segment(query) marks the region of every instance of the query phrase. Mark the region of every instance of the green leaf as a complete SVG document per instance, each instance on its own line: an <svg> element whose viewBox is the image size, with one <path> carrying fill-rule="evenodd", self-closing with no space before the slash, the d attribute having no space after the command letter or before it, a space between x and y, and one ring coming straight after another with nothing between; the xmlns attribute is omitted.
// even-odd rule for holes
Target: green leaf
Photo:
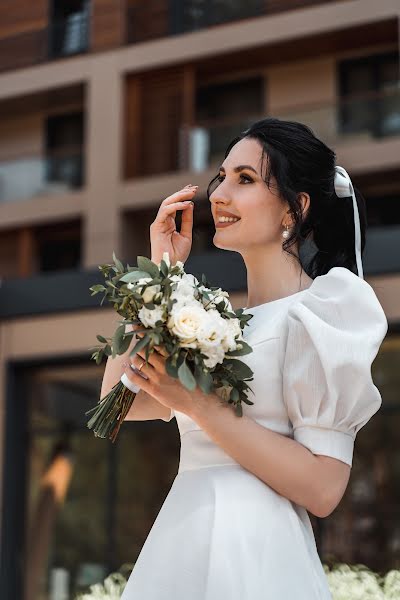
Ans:
<svg viewBox="0 0 400 600"><path fill-rule="evenodd" d="M97 293L104 291L106 291L106 288L101 284L97 284L93 286L88 289L94 293L91 295L95 295Z"/></svg>
<svg viewBox="0 0 400 600"><path fill-rule="evenodd" d="M168 357L165 363L166 370L167 374L174 378L178 378L178 367L174 364L173 363L172 356Z"/></svg>
<svg viewBox="0 0 400 600"><path fill-rule="evenodd" d="M128 334L126 334L120 344L120 354L124 354L128 349L130 345L132 339L132 335Z"/></svg>
<svg viewBox="0 0 400 600"><path fill-rule="evenodd" d="M98 341L102 342L103 343L107 343L107 339L104 337L100 335L95 336L97 337Z"/></svg>
<svg viewBox="0 0 400 600"><path fill-rule="evenodd" d="M164 260L162 259L160 263L160 270L163 276L166 277L168 276L168 266Z"/></svg>
<svg viewBox="0 0 400 600"><path fill-rule="evenodd" d="M241 417L243 416L243 412L242 405L239 403L235 405L235 412L237 416Z"/></svg>
<svg viewBox="0 0 400 600"><path fill-rule="evenodd" d="M124 272L125 270L123 265L121 261L117 259L117 258L114 251L113 252L113 259L116 266L119 272Z"/></svg>
<svg viewBox="0 0 400 600"><path fill-rule="evenodd" d="M185 359L180 366L178 370L178 375L181 382L188 390L193 391L196 387L196 380L193 375Z"/></svg>
<svg viewBox="0 0 400 600"><path fill-rule="evenodd" d="M235 359L224 359L223 364L225 367L225 364L231 364L233 367L232 371L233 371L238 379L242 380L252 376L253 372L247 364L239 360Z"/></svg>
<svg viewBox="0 0 400 600"><path fill-rule="evenodd" d="M138 267L152 277L156 277L159 276L159 269L157 265L151 261L148 257L143 256L139 256L138 255L137 260Z"/></svg>
<svg viewBox="0 0 400 600"><path fill-rule="evenodd" d="M146 335L144 335L144 337L140 339L139 340L135 345L130 354L130 356L133 356L134 355L143 348L147 345L148 341L148 336Z"/></svg>
<svg viewBox="0 0 400 600"><path fill-rule="evenodd" d="M122 276L119 280L120 282L131 283L137 282L140 279L145 277L147 278L149 277L149 273L145 271L141 270L139 271L132 271Z"/></svg>
<svg viewBox="0 0 400 600"><path fill-rule="evenodd" d="M239 391L235 388L233 387L231 390L230 394L230 398L232 402L237 402L235 401L239 400Z"/></svg>
<svg viewBox="0 0 400 600"><path fill-rule="evenodd" d="M241 339L240 341L236 342L241 345L242 345L242 348L240 349L233 350L226 353L226 357L242 356L248 354L249 354L254 351L253 350L251 346Z"/></svg>
<svg viewBox="0 0 400 600"><path fill-rule="evenodd" d="M212 393L213 385L213 379L212 375L208 371L204 372L202 367L199 365L197 365L195 371L196 380L201 390L206 394Z"/></svg>
<svg viewBox="0 0 400 600"><path fill-rule="evenodd" d="M117 354L119 355L123 353L121 350L124 334L125 336L125 326L126 325L122 324L116 330L113 337L113 345L112 343L113 349L113 357L114 359Z"/></svg>

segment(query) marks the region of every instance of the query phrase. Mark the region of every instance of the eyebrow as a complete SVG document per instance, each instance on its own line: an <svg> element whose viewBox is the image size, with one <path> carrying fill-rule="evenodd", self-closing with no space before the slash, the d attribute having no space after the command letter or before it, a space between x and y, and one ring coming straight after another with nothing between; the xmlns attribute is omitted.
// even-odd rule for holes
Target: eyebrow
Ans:
<svg viewBox="0 0 400 600"><path fill-rule="evenodd" d="M256 174L258 175L257 171L251 166L249 165L241 165L234 167L233 171L235 172L235 173L245 169L248 169L252 171ZM221 167L220 165L219 170L225 172L225 169L222 165Z"/></svg>

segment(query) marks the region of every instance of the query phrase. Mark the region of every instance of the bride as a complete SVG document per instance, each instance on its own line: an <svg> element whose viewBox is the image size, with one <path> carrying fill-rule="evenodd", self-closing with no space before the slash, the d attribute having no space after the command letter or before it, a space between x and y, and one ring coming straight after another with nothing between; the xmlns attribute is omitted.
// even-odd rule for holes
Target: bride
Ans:
<svg viewBox="0 0 400 600"><path fill-rule="evenodd" d="M139 390L126 419L177 419L181 448L178 473L145 542L122 596L122 600L328 600L332 598L317 549L308 513L324 519L336 509L349 483L356 434L380 408L382 398L370 375L372 363L387 332L387 320L373 289L363 278L361 256L365 243L365 202L343 168L335 165L335 153L302 124L268 117L253 124L230 143L219 171L208 187L207 195L215 225L214 245L220 248L241 253L247 270L248 300L244 310L253 316L242 334L254 351L242 358L254 372L254 405L245 405L241 419L235 415L230 405L222 403L216 395L189 391L165 372L165 357L160 348L145 364L143 351L128 357L135 340L125 355L108 359L100 397L105 396L124 372ZM191 250L194 203L197 187L190 185L164 199L150 228L152 260L158 263L167 250L172 264L186 261ZM318 251L305 269L299 257L300 243L311 237ZM176 211L183 210L181 232L175 230Z"/></svg>

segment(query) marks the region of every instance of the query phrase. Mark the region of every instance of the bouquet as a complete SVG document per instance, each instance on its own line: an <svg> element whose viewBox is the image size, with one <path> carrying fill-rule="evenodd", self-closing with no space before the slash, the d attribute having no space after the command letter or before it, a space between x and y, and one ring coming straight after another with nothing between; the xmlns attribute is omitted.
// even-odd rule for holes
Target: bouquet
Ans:
<svg viewBox="0 0 400 600"><path fill-rule="evenodd" d="M137 256L137 267L125 266L113 255L114 264L99 265L99 269L107 279L105 285L95 285L90 288L93 295L104 291L103 303L105 298L112 303L118 314L123 318L111 339L97 334L97 338L104 346L96 346L91 358L100 364L104 356L114 356L126 353L130 346L133 334L140 331L143 335L130 352L130 356L145 348L146 362L156 345L167 351L166 370L171 377L178 378L185 388L192 392L198 386L206 394L214 392L223 400L233 405L236 416L242 416L242 403L254 404L247 396L247 390L253 392L245 381L253 381L253 371L243 362L235 358L252 352L252 348L243 340L242 331L253 315L244 313L242 308L233 312L228 293L217 287L210 287L203 273L201 283L193 275L185 273L183 263L179 261L172 267L170 263L169 254L165 252L159 265L144 256ZM128 387L131 382L123 375L120 380L107 395L85 414L93 414L87 424L96 436L115 441L120 427L130 408L136 394ZM128 324L136 326L135 331L125 331Z"/></svg>

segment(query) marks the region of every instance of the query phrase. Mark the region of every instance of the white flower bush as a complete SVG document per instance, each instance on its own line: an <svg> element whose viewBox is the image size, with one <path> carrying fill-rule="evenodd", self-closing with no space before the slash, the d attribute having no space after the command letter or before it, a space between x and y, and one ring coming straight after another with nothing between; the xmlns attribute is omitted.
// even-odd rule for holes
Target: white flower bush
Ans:
<svg viewBox="0 0 400 600"><path fill-rule="evenodd" d="M328 565L323 565L327 577L333 600L400 600L400 570L391 570L383 577L362 565L349 565L342 563L329 570ZM104 584L96 584L91 586L89 592L77 596L75 600L119 600L128 580L120 573L112 573L105 579Z"/></svg>

